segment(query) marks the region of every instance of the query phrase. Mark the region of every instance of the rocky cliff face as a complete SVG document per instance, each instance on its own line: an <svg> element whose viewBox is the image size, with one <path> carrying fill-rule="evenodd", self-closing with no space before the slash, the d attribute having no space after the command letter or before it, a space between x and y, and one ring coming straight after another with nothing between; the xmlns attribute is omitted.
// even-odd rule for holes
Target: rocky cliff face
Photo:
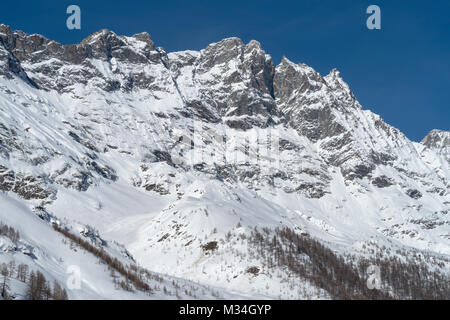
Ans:
<svg viewBox="0 0 450 320"><path fill-rule="evenodd" d="M450 132L446 131L438 130L432 130L422 141L421 143L430 148L435 149L445 149L449 147L450 145Z"/></svg>
<svg viewBox="0 0 450 320"><path fill-rule="evenodd" d="M277 67L256 40L245 44L238 38L225 39L198 51L167 52L155 45L147 32L127 37L104 29L73 45L63 45L38 35L29 35L0 25L0 190L12 196L18 196L30 206L44 207L58 215L89 220L112 237L123 237L141 261L148 261L148 254L163 251L167 239L182 243L176 250L182 256L195 241L225 234L238 223L247 231L257 225L289 225L328 241L335 241L354 246L371 238L386 244L393 242L450 255L449 132L433 130L421 143L414 143L380 117L361 106L337 69L323 76L309 66L293 63L285 57ZM145 223L133 216L147 212L137 205L128 217L122 213L131 211L125 202L141 199L141 193L158 203ZM116 187L125 191L124 201L103 212L101 203L110 201ZM174 260L163 260L155 268L160 270L175 265ZM63 204L70 200L75 203L68 214ZM138 240L125 237L130 232L142 235ZM277 143L273 146L267 137L276 137ZM232 148L233 162L225 156ZM177 276L187 271L177 267ZM87 200L81 205L77 198ZM102 218L110 222L107 227Z"/></svg>

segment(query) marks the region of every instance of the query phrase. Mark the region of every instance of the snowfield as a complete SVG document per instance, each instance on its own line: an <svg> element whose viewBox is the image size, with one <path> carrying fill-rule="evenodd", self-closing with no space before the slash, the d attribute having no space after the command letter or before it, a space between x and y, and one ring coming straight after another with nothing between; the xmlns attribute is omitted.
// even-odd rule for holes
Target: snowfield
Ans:
<svg viewBox="0 0 450 320"><path fill-rule="evenodd" d="M71 299L327 299L344 297L311 277L324 256L357 269L359 259L396 259L450 277L450 132L434 130L420 143L412 141L371 111L363 109L336 69L324 78L308 65L291 63L286 57L277 67L256 41L245 44L238 38L225 39L202 50L168 53L156 46L146 32L126 38L104 29L73 46L63 46L38 35L28 35L0 25L0 221L18 231L21 237L16 242L0 234L0 263L25 264L63 286ZM89 243L131 270L136 269L151 290L140 290L131 285L127 291L118 284L128 279L62 233L55 226ZM286 227L299 236L323 244L323 255L290 246L291 235L279 231ZM27 299L27 284L10 275L10 298ZM417 298L416 292L400 293L389 281L382 292L396 298ZM80 270L80 288L71 288L73 266ZM368 274L358 275L364 284Z"/></svg>

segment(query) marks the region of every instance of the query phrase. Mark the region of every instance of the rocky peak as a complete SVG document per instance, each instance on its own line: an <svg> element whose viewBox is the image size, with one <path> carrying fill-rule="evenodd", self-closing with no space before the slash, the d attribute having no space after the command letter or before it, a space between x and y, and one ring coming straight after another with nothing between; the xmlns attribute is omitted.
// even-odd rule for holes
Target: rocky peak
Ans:
<svg viewBox="0 0 450 320"><path fill-rule="evenodd" d="M149 34L145 32L134 35L130 37L124 36L119 36L111 30L103 29L82 40L78 47L86 47L93 51L93 57L104 60L108 60L114 57L121 60L136 63L147 63L146 59L151 58L151 51L155 51L154 43Z"/></svg>
<svg viewBox="0 0 450 320"><path fill-rule="evenodd" d="M335 68L333 68L328 75L324 77L324 78L329 86L333 89L349 89L349 87L344 81L339 70Z"/></svg>
<svg viewBox="0 0 450 320"><path fill-rule="evenodd" d="M6 49L12 53L15 57L21 61L28 60L32 60L32 54L39 51L46 51L47 47L49 43L57 43L37 34L27 34L22 31L18 30L12 31L8 26L2 26L0 29L0 38L3 42ZM59 44L56 45L60 46Z"/></svg>
<svg viewBox="0 0 450 320"><path fill-rule="evenodd" d="M207 70L211 68L215 65L219 65L229 63L231 60L240 59L242 58L244 45L241 39L237 38L227 38L215 43L208 45L205 49L201 50L202 58L201 65L200 63L199 68Z"/></svg>
<svg viewBox="0 0 450 320"><path fill-rule="evenodd" d="M30 79L22 67L20 62L7 48L5 44L0 37L0 75L4 76L10 79L14 77L20 78L27 83L33 87L37 87L36 83Z"/></svg>
<svg viewBox="0 0 450 320"><path fill-rule="evenodd" d="M102 42L104 43L109 41L112 39L119 39L119 37L112 31L108 29L102 29L96 32L95 32L87 37L81 41L81 44L90 44L92 45L97 43Z"/></svg>
<svg viewBox="0 0 450 320"><path fill-rule="evenodd" d="M138 234L154 236L137 237L150 246L134 242L127 245L142 249L141 254L153 266L152 257L167 249L167 241L175 242L181 256L193 256L192 264L206 255L200 246L204 239L218 240L230 230L251 231L254 226L291 226L300 232L349 245L362 253L361 234L371 244L398 244L403 248L414 245L418 248L435 248L449 254L450 167L442 156L448 154L435 148L449 145L449 132L434 130L424 139L423 144L413 144L397 130L369 111L361 108L336 68L324 77L307 65L294 63L285 57L276 68L257 40L245 44L237 38L224 39L202 50L168 53L156 47L147 33L125 37L104 29L74 45L62 45L39 36L12 31L5 26L0 26L0 187L0 214L6 215L3 199L10 196L25 201L20 207L39 206L59 216L98 222L111 231L111 225L127 225L122 234L125 239L133 227ZM131 209L129 203L139 204L134 214L150 216L148 222L131 216L124 224L124 214ZM27 74L44 90L36 90L23 82ZM180 264L173 259L162 259L159 270L167 270L167 260L175 268ZM269 133L273 139L275 131L280 145L275 146L259 132ZM228 161L213 156L228 155L231 150L239 159ZM25 215L19 214L19 227ZM191 156L200 151L204 157Z"/></svg>
<svg viewBox="0 0 450 320"><path fill-rule="evenodd" d="M195 105L197 110L199 105L203 105L202 109L209 110L207 118L219 120L221 118L231 127L242 129L247 129L254 125L263 127L275 121L273 117L277 112L274 100L273 87L274 66L271 57L265 53L258 42L253 40L246 45L238 38L228 38L209 45L198 54L189 52L170 54L171 60L171 65L181 92L185 93L186 99L190 105ZM191 93L193 89L199 93L193 97ZM192 82L185 82L186 78L193 78ZM203 114L203 119L207 115Z"/></svg>
<svg viewBox="0 0 450 320"><path fill-rule="evenodd" d="M326 76L324 78L328 86L334 93L337 98L345 103L350 106L353 106L357 108L361 108L358 102L357 104L356 98L352 92L349 86L343 79L341 75L340 71L335 68L330 71L330 73Z"/></svg>
<svg viewBox="0 0 450 320"><path fill-rule="evenodd" d="M326 84L322 76L312 68L302 63L296 64L291 61L287 58L283 56L281 63L276 68L274 83L275 93L276 98L283 102L293 94L298 94L321 90Z"/></svg>
<svg viewBox="0 0 450 320"><path fill-rule="evenodd" d="M11 28L9 26L2 24L0 24L0 37L4 37L11 34Z"/></svg>
<svg viewBox="0 0 450 320"><path fill-rule="evenodd" d="M107 29L103 29L95 33L82 40L78 47L87 47L91 53L90 57L104 60L109 60L117 55L127 47L127 43L120 37L113 32Z"/></svg>
<svg viewBox="0 0 450 320"><path fill-rule="evenodd" d="M154 43L150 36L147 32L143 32L141 33L135 34L131 37L146 44L150 50L154 50L155 46L154 47Z"/></svg>
<svg viewBox="0 0 450 320"><path fill-rule="evenodd" d="M261 45L260 42L259 42L255 40L251 40L246 46L246 48L248 51L253 50L259 51L263 50Z"/></svg>
<svg viewBox="0 0 450 320"><path fill-rule="evenodd" d="M430 131L421 142L421 143L430 148L437 149L441 149L445 148L450 147L450 131L446 131L434 129L434 130Z"/></svg>
<svg viewBox="0 0 450 320"><path fill-rule="evenodd" d="M319 147L321 156L329 164L340 168L343 175L347 180L370 178L377 165L392 165L397 158L398 150L402 148L407 153L411 153L415 150L412 144L394 128L388 125L379 117L368 111L363 110L348 86L342 78L338 69L333 69L325 78L313 69L303 64L296 64L284 57L276 69L274 80L275 95L278 108L285 115L288 122L300 135L305 136Z"/></svg>
<svg viewBox="0 0 450 320"><path fill-rule="evenodd" d="M78 44L63 45L36 34L30 35L20 31L11 31L10 27L2 25L0 29L0 39L5 49L13 59L17 59L18 63L23 69L40 88L46 90L68 91L73 84L85 84L91 82L103 89L108 91L121 89L130 90L135 87L146 88L152 85L152 77L144 72L149 65L162 65L162 53L156 50L153 42L147 33L136 34L130 37L120 36L107 29L101 30L87 37Z"/></svg>
<svg viewBox="0 0 450 320"><path fill-rule="evenodd" d="M295 64L285 57L283 57L282 61L276 68L274 79L274 92L278 107L285 115L293 127L302 135L308 137L311 141L316 142L320 139L332 136L337 135L343 132L342 128L334 119L333 109L336 108L333 94L322 76L312 68L304 64Z"/></svg>

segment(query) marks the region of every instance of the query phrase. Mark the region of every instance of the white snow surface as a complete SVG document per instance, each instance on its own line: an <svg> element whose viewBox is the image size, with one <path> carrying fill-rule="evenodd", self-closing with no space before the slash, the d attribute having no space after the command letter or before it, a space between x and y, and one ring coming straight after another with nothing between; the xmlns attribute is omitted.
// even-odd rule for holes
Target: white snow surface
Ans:
<svg viewBox="0 0 450 320"><path fill-rule="evenodd" d="M131 64L114 58L109 61L92 58L87 62L99 75L84 83L65 77L70 73L79 74L87 65L66 64L54 58L39 63L25 62L22 66L30 78L36 77L54 84L69 82L68 90L62 91L35 89L19 77L0 77L0 128L5 128L0 138L0 167L25 176L37 177L49 194L45 199L25 199L12 191L0 193L0 221L16 228L22 234L19 247L0 236L0 262L26 263L66 286L68 265L81 266L82 290L68 290L70 299L176 299L174 281L184 288L196 291L196 298L327 299L328 295L303 279L291 279L288 271L276 268L266 270L256 277L245 272L248 267L261 265L259 259L251 255L245 241L239 238L239 234L248 234L255 228L273 228L286 226L317 238L337 252L362 254L362 244L369 243L395 248L423 250L438 257L450 257L450 149L444 142L449 133L444 133L432 147L411 141L398 130L388 125L377 115L361 107L336 69L323 78L310 67L285 60L275 70L289 69L317 90L304 92L300 87L292 91L288 100L275 101L284 112L300 113L298 102L307 109L318 110L329 104L347 103L348 109L332 108L335 121L345 129L352 142L343 150L358 156L346 158L341 167L330 164L336 155L331 147L337 137L325 137L313 142L292 126L279 123L273 126L281 137L299 148L280 150L280 166L288 178L276 177L269 184L263 171L274 164L270 158L260 160L257 167L263 170L234 180L208 171L195 170L196 160L186 155L182 167L155 158L155 150L174 155L178 137L191 133L192 121L179 113L191 101L205 101L211 113L224 119L246 119L231 109L221 115L213 101L226 103L229 94L245 93L259 102L271 101L270 93L247 88L254 81L245 63L257 56L269 63L270 59L255 40L246 45L235 37L213 44L204 50L168 53L166 63ZM159 291L152 295L116 289L105 266L87 252L71 249L49 223L37 217L33 209L42 205L54 217L77 232L93 227L108 244L108 252L125 263L132 263L128 251L138 264L162 276L170 294ZM394 157L390 163L376 165L370 177L387 177L396 183L382 188L375 186L369 178L346 179L343 172L374 152L388 154ZM124 82L122 75L138 71L158 86L108 92L98 86L106 79ZM224 145L214 142L211 132L222 132L228 128L223 122L204 122L200 138L211 143L202 145L204 154L224 154ZM231 49L241 52L238 58L223 59L209 69L200 63L189 64L231 43ZM320 185L325 192L319 199L296 191L301 184ZM60 79L48 79L36 70L43 65L60 65ZM120 37L131 49L141 55L146 53L146 44L133 37ZM201 245L218 240L219 248L213 255L205 255ZM15 282L11 285L18 299L24 296L24 284ZM418 190L422 197L416 198L407 195L408 190ZM94 169L93 161L106 172L106 176ZM239 82L227 82L228 77L239 77ZM94 43L101 33L84 41ZM222 241L230 231L233 241ZM237 165L239 174L245 171L245 166ZM241 148L240 141L227 141ZM179 289L180 298L190 298Z"/></svg>

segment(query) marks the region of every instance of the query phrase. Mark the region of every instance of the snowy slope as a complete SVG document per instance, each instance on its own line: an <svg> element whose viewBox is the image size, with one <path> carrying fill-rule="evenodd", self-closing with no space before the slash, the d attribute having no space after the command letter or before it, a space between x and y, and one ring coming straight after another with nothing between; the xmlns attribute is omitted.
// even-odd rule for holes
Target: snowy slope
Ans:
<svg viewBox="0 0 450 320"><path fill-rule="evenodd" d="M151 296L115 289L108 271L87 253L70 249L46 221L37 218L35 212L43 210L78 234L90 225L109 244L108 253L129 264L131 255L140 266L163 275L170 291L177 291L169 284L173 276L186 286L199 289L196 298L329 298L328 293L304 279L293 278L289 271L280 267L266 268L256 276L247 272L248 268L262 265L261 257L255 256L246 239L254 229L287 227L320 240L339 254L369 255L365 247L374 244L400 250L426 252L442 262L450 258L450 183L449 132L433 131L420 143L413 142L377 115L361 106L337 70L324 77L307 65L293 63L286 58L276 67L257 41L245 44L238 38L225 39L202 50L168 53L157 47L146 33L125 37L103 29L76 45L62 45L39 35L29 35L0 25L0 191L0 221L17 228L23 236L24 245L35 250L36 260L4 248L0 261L24 261L64 284L66 267L73 263L81 266L83 276L83 291L70 292L70 298L175 298L160 292ZM216 240L218 249L207 253L204 246ZM7 240L1 240L0 248L8 247Z"/></svg>

